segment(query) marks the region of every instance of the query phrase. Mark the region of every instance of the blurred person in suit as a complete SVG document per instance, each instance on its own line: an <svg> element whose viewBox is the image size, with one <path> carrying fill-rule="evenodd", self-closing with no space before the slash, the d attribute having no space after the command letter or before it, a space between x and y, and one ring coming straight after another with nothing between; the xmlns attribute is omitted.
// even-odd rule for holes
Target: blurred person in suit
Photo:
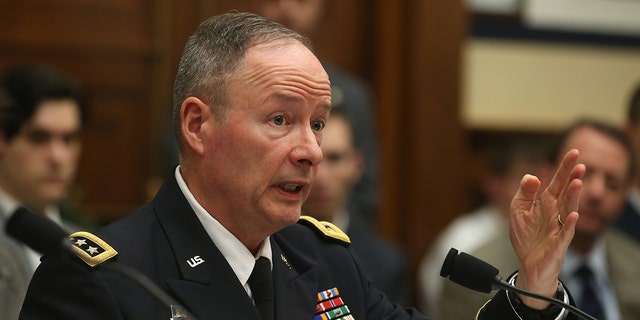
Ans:
<svg viewBox="0 0 640 320"><path fill-rule="evenodd" d="M65 74L48 66L37 64L23 64L9 67L0 77L0 226L0 283L0 317L17 318L31 276L40 262L40 254L10 238L5 234L4 225L10 214L20 206L25 206L38 213L47 217L69 229L77 229L75 221L71 222L62 217L59 205L65 198L74 179L80 154L80 137L86 100L84 95L77 83Z"/></svg>
<svg viewBox="0 0 640 320"><path fill-rule="evenodd" d="M373 229L378 211L379 201L378 142L376 138L375 124L376 122L374 97L368 84L346 71L325 61L320 57L322 63L329 76L332 94L332 107L336 109L343 108L345 112L353 121L353 130L355 138L355 145L364 155L365 160L363 172L354 187L352 195L349 199L348 208L355 215L368 227ZM266 17L282 24L311 38L321 31L322 23L331 0L245 0L245 4L250 11Z"/></svg>
<svg viewBox="0 0 640 320"><path fill-rule="evenodd" d="M391 301L403 304L408 302L406 259L404 254L399 247L379 237L363 223L362 218L351 213L347 207L348 200L352 195L354 186L361 176L365 159L361 151L355 147L353 128L351 120L342 108L335 108L332 112L325 129L321 147L324 159L318 166L318 173L312 184L310 193L302 208L302 212L317 219L331 222L346 232L351 240L351 246L360 260L363 270L372 283L387 295Z"/></svg>
<svg viewBox="0 0 640 320"><path fill-rule="evenodd" d="M617 220L615 226L626 234L640 242L640 170L637 170L634 180L634 184L630 192L624 208L623 212ZM638 83L631 95L628 103L626 120L624 129L628 136L634 147L638 164L635 166L640 166L640 83Z"/></svg>
<svg viewBox="0 0 640 320"><path fill-rule="evenodd" d="M637 320L640 313L640 302L637 298L637 289L640 285L640 245L611 226L620 214L631 185L636 168L632 146L627 137L621 129L596 120L579 120L561 132L550 153L549 162L556 165L565 151L575 148L580 150L579 161L587 166L579 201L580 218L577 224L574 237L567 252L559 279L570 289L578 307L599 319L614 320ZM472 317L475 312L474 308L485 303L489 295L471 291L451 282L445 282L439 300L437 318L443 320L461 319L465 317ZM509 231L505 228L485 244L468 253L478 257L492 264L503 272L518 266L518 259L509 244L510 238ZM582 276L589 279L584 284Z"/></svg>
<svg viewBox="0 0 640 320"><path fill-rule="evenodd" d="M430 314L437 314L437 302L443 282L447 281L440 276L440 269L450 248L454 247L460 251L471 252L488 241L499 231L507 228L512 196L518 189L521 177L526 174L532 174L538 176L545 185L550 173L545 157L544 144L540 138L521 135L517 137L510 135L506 137L491 137L483 146L479 146L479 160L482 164L482 172L478 180L478 185L484 199L484 203L476 209L453 220L440 234L422 259L418 272L419 289L419 304L421 311Z"/></svg>

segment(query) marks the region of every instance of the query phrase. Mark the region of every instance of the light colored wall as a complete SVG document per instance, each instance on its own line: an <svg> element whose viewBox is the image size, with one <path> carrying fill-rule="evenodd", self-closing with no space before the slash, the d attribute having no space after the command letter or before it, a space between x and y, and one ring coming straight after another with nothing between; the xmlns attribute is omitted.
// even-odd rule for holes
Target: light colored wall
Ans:
<svg viewBox="0 0 640 320"><path fill-rule="evenodd" d="M633 87L640 82L640 49L620 48L564 44L552 44L499 40L471 39L467 42L463 58L463 75L462 120L465 125L473 129L548 131L560 129L576 118L585 116L596 117L617 124L622 123L628 98Z"/></svg>

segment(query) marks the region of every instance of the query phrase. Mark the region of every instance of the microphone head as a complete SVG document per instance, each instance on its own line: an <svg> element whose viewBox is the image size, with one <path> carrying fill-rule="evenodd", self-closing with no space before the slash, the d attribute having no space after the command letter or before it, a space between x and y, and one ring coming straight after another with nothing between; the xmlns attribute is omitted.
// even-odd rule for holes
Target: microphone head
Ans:
<svg viewBox="0 0 640 320"><path fill-rule="evenodd" d="M44 216L35 213L23 207L19 207L11 216L7 221L5 229L7 234L24 243L31 248L43 254L54 253L60 250L65 246L70 245L67 239L68 233L57 224Z"/></svg>
<svg viewBox="0 0 640 320"><path fill-rule="evenodd" d="M449 279L454 282L473 290L488 293L493 290L493 286L498 276L498 269L482 260L462 252L458 255L458 250L451 248L444 261L440 274L441 276Z"/></svg>

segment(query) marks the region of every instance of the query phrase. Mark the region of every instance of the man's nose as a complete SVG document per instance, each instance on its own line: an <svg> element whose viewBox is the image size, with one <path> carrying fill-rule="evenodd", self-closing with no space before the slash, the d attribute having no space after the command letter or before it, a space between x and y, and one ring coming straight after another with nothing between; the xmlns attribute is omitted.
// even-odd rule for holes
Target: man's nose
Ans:
<svg viewBox="0 0 640 320"><path fill-rule="evenodd" d="M583 182L583 191L586 197L592 199L601 199L604 194L606 190L605 182L606 182L604 177L598 175L594 175L588 179Z"/></svg>
<svg viewBox="0 0 640 320"><path fill-rule="evenodd" d="M321 161L323 156L318 140L317 136L311 128L305 128L307 129L302 129L300 135L297 137L295 146L291 153L292 161L300 165L313 167L318 165Z"/></svg>
<svg viewBox="0 0 640 320"><path fill-rule="evenodd" d="M71 155L72 151L71 152L72 146L62 139L52 139L49 146L49 150L51 158L55 161L58 162L67 160Z"/></svg>

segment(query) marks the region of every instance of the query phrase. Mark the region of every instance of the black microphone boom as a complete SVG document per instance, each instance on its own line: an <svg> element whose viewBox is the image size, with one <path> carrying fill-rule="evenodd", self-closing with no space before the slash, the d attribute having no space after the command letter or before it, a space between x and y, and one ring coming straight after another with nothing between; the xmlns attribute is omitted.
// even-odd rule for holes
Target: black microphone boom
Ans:
<svg viewBox="0 0 640 320"><path fill-rule="evenodd" d="M452 248L445 259L440 274L443 277L448 278L452 281L473 290L488 293L497 288L495 285L496 278L500 278L498 269L491 265L462 251L459 255L457 250Z"/></svg>
<svg viewBox="0 0 640 320"><path fill-rule="evenodd" d="M67 238L68 233L55 223L49 219L42 215L34 213L23 207L18 207L8 220L6 224L6 233L18 240L24 243L31 248L43 254L56 254L63 252L70 251L72 248Z"/></svg>
<svg viewBox="0 0 640 320"><path fill-rule="evenodd" d="M481 292L488 293L495 289L500 289L509 290L531 297L542 300L561 307L585 319L592 320L598 320L583 311L571 305L557 299L534 293L511 285L503 280L499 273L498 269L482 260L463 252L459 254L457 249L451 248L445 259L440 272L441 276L470 289Z"/></svg>
<svg viewBox="0 0 640 320"><path fill-rule="evenodd" d="M19 207L9 218L5 227L7 234L24 243L31 248L44 254L55 255L61 255L68 254L76 256L71 243L68 238L69 234L53 221L41 215L35 213L23 207ZM131 280L136 283L173 310L175 308L179 308L179 303L148 278L137 270L129 266L112 261L108 261L97 267L114 272ZM182 313L181 318L195 320L195 317L189 313L186 309L180 308Z"/></svg>

